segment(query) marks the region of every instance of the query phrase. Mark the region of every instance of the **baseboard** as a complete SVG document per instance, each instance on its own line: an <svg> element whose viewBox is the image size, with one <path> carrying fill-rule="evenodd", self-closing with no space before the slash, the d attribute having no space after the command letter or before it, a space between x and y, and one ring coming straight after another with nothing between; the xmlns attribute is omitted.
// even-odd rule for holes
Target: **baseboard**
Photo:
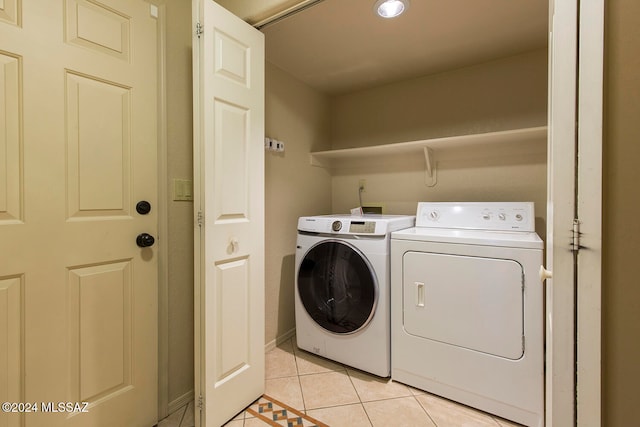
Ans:
<svg viewBox="0 0 640 427"><path fill-rule="evenodd" d="M170 402L169 401L168 408L168 413L171 414L194 400L194 390L191 390L186 393Z"/></svg>
<svg viewBox="0 0 640 427"><path fill-rule="evenodd" d="M295 327L290 330L286 332L270 342L265 344L265 353L273 349L278 345L287 340L295 336L296 328L295 330Z"/></svg>

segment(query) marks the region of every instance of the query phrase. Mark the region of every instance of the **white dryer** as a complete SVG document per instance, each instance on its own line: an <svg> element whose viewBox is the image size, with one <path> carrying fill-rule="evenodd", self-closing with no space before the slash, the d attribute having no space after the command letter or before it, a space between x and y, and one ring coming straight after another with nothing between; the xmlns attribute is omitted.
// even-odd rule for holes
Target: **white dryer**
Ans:
<svg viewBox="0 0 640 427"><path fill-rule="evenodd" d="M543 243L535 232L534 203L418 203L416 227L392 233L391 247L392 291L392 379L529 426L542 426L544 421L544 317L543 290L538 273L542 260Z"/></svg>
<svg viewBox="0 0 640 427"><path fill-rule="evenodd" d="M299 217L297 245L295 259L295 311L297 344L300 348L330 359L382 377L390 376L390 279L389 274L390 232L414 226L415 216L378 215L348 216L330 216Z"/></svg>

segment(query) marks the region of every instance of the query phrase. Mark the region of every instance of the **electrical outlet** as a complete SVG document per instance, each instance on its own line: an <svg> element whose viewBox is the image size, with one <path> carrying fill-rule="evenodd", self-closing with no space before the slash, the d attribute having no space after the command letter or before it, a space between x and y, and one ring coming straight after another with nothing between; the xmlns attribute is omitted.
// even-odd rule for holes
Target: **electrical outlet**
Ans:
<svg viewBox="0 0 640 427"><path fill-rule="evenodd" d="M362 192L366 192L366 179L360 179L358 183L359 189Z"/></svg>

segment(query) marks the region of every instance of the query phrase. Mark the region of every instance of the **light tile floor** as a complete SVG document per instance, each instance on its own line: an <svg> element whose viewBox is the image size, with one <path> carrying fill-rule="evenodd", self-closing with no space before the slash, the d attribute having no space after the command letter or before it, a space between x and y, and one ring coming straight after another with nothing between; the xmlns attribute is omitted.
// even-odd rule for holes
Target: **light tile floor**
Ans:
<svg viewBox="0 0 640 427"><path fill-rule="evenodd" d="M266 354L266 394L333 427L403 427L516 427L520 425L387 379L383 379L316 356L298 349L295 344L295 339L289 339ZM193 403L160 422L159 427L193 427ZM248 427L265 425L244 410L225 427Z"/></svg>
<svg viewBox="0 0 640 427"><path fill-rule="evenodd" d="M191 402L183 407L169 415L169 416L158 423L157 427L195 427L194 408L194 404L195 403Z"/></svg>

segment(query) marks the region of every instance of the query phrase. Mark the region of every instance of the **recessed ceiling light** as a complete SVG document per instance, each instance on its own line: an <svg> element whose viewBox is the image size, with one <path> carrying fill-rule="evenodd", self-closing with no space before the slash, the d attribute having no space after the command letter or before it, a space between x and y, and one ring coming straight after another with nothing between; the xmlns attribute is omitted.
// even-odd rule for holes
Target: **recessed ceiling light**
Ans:
<svg viewBox="0 0 640 427"><path fill-rule="evenodd" d="M409 0L377 0L374 5L374 9L375 13L381 17L386 18L391 18L396 17L403 13L409 6Z"/></svg>

